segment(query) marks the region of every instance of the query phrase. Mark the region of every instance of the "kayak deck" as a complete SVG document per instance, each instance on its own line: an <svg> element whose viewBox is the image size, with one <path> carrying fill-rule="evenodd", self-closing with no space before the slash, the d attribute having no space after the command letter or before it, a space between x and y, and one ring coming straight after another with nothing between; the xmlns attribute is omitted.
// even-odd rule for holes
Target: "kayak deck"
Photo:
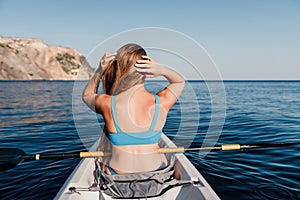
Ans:
<svg viewBox="0 0 300 200"><path fill-rule="evenodd" d="M191 200L212 199L220 199L204 178L186 157L183 153L174 154L177 161L175 167L179 170L181 179L186 180L191 180L199 182L196 185L180 186L175 187L170 189L160 196L158 197L146 198L150 200L167 199L187 199ZM88 188L94 183L94 179L93 172L95 168L95 164L94 159L88 158L84 158L78 165L73 172L66 181L54 199L61 200L81 200L86 199L90 200L97 199L114 199L109 196L98 191L89 191ZM162 134L159 147L177 147L166 135ZM68 188L73 187L79 188L78 189L79 194L75 192L70 192ZM89 151L95 151L98 144L97 141Z"/></svg>

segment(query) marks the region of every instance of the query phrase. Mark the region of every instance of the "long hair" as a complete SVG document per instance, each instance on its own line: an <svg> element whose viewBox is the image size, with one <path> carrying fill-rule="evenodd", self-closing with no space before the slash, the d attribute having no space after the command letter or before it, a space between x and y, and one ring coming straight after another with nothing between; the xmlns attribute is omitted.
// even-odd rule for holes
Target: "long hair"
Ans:
<svg viewBox="0 0 300 200"><path fill-rule="evenodd" d="M125 91L135 85L143 83L145 79L145 76L137 72L136 71L134 65L138 59L142 59L141 55L146 55L146 51L140 46L136 44L130 43L121 47L117 52L116 58L109 63L107 67L103 72L102 79L102 83L103 89L105 93L111 95L115 95L124 91Z"/></svg>

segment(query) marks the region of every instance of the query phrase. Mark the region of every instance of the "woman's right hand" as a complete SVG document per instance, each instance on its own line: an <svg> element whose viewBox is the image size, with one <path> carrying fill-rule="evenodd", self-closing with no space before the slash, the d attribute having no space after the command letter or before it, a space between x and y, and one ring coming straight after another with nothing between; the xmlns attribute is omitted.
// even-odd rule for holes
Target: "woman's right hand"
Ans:
<svg viewBox="0 0 300 200"><path fill-rule="evenodd" d="M105 70L110 62L115 59L116 54L118 53L114 52L116 53L110 53L106 52L101 59L100 62L99 68L102 68L100 69Z"/></svg>
<svg viewBox="0 0 300 200"><path fill-rule="evenodd" d="M153 78L159 76L163 74L163 69L164 71L165 67L161 65L151 58L152 57L146 56L142 56L143 59L139 60L137 60L135 65L136 71L144 75L149 78Z"/></svg>

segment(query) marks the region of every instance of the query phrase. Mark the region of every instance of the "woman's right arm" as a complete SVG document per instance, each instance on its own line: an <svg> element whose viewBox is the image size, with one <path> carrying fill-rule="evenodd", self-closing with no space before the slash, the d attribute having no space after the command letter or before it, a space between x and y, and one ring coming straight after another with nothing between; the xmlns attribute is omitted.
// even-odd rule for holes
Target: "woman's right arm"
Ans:
<svg viewBox="0 0 300 200"><path fill-rule="evenodd" d="M102 74L104 70L107 66L110 61L115 58L116 53L106 53L101 59L100 64L98 68L93 76L86 86L82 94L82 99L85 104L92 110L95 112L102 114L102 111L105 106L106 101L108 95L104 94L97 94L98 87L101 80Z"/></svg>
<svg viewBox="0 0 300 200"><path fill-rule="evenodd" d="M160 96L161 101L164 106L165 109L169 110L175 103L181 94L185 86L185 81L183 77L177 72L169 68L165 67L165 68L162 73L162 77L163 75L170 83L167 87L159 92L158 93L159 97Z"/></svg>
<svg viewBox="0 0 300 200"><path fill-rule="evenodd" d="M143 60L138 60L136 64L135 63L136 71L137 71L143 74L147 77L151 78L159 76L162 76L166 78L170 83L167 87L159 92L158 93L159 98L160 96L161 105L165 108L163 109L169 110L175 103L181 94L185 86L185 81L183 77L177 72L176 71L165 66L163 66L159 64L151 58L148 56L142 56Z"/></svg>

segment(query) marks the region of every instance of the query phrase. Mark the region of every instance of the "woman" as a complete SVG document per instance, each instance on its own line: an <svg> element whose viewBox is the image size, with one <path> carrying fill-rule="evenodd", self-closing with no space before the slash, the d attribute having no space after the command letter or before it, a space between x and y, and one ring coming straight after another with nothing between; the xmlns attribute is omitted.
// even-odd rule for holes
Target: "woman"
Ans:
<svg viewBox="0 0 300 200"><path fill-rule="evenodd" d="M167 163L165 156L157 153L158 143L169 110L174 104L184 88L185 82L182 76L175 71L165 66L159 64L147 55L144 49L140 46L136 44L126 44L115 53L106 53L102 58L99 66L94 75L88 83L83 92L82 98L85 103L94 111L102 115L105 122L105 126L108 132L108 136L112 147L112 155L106 169L108 174L119 174L152 171L165 167ZM155 95L146 90L144 84L145 78L152 78L159 76L163 76L169 81L169 85ZM97 90L101 80L105 94L97 94Z"/></svg>

